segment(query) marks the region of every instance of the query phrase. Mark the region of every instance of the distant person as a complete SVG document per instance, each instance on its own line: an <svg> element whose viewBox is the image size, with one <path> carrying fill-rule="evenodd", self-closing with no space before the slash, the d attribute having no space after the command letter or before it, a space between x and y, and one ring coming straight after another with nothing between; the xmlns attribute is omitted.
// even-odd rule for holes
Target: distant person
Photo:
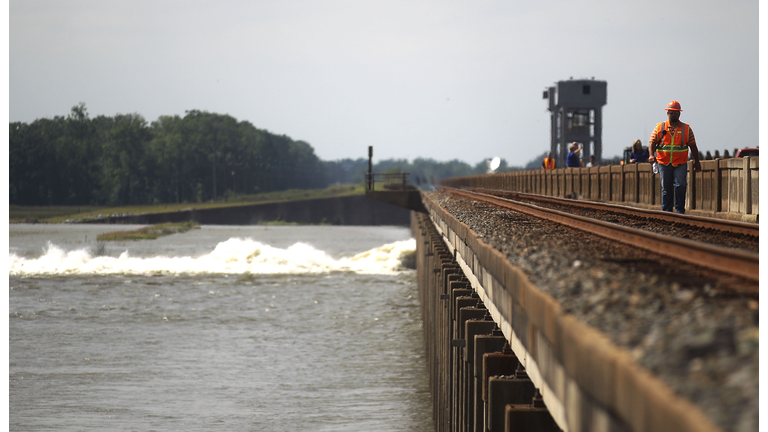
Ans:
<svg viewBox="0 0 768 432"><path fill-rule="evenodd" d="M548 170L555 169L555 160L552 158L551 151L547 153L547 157L543 159L542 165L542 169Z"/></svg>
<svg viewBox="0 0 768 432"><path fill-rule="evenodd" d="M596 158L593 154L592 156L591 154L589 162L586 165L586 167L593 167L597 166L596 162Z"/></svg>
<svg viewBox="0 0 768 432"><path fill-rule="evenodd" d="M650 138L650 156L648 160L652 162L657 161L660 174L662 193L662 210L670 212L674 209L677 213L684 214L686 193L688 168L687 164L689 148L694 158L693 171L701 171L698 149L693 132L689 125L679 121L681 106L678 101L673 100L668 104L666 109L668 117L667 121L657 124Z"/></svg>
<svg viewBox="0 0 768 432"><path fill-rule="evenodd" d="M570 151L567 156L566 161L566 166L570 168L581 167L580 155L581 147L579 143L573 142L569 148Z"/></svg>
<svg viewBox="0 0 768 432"><path fill-rule="evenodd" d="M649 158L649 151L643 148L641 140L637 139L633 144L631 153L629 163L647 163Z"/></svg>

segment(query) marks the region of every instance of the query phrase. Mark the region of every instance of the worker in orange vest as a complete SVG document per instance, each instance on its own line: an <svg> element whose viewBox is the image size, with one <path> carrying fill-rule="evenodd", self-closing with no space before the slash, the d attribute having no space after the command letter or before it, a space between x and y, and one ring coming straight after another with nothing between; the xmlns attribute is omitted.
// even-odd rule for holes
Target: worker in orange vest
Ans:
<svg viewBox="0 0 768 432"><path fill-rule="evenodd" d="M650 138L649 151L650 155L648 162L658 162L662 191L662 210L671 212L674 208L677 213L684 214L687 182L687 165L689 148L694 158L693 171L701 171L698 150L693 132L689 125L679 121L681 106L678 101L673 100L668 104L666 109L668 118L666 122L658 123L654 129Z"/></svg>
<svg viewBox="0 0 768 432"><path fill-rule="evenodd" d="M551 169L555 169L555 161L552 157L551 155L551 151L547 153L547 157L543 159L542 168L543 169L547 170Z"/></svg>

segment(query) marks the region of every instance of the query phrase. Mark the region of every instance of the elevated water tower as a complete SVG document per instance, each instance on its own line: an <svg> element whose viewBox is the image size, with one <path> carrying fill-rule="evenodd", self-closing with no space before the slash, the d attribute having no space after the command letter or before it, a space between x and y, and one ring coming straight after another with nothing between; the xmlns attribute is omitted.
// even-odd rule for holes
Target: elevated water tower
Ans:
<svg viewBox="0 0 768 432"><path fill-rule="evenodd" d="M595 155L596 161L600 164L602 157L602 142L601 138L602 126L602 106L606 105L607 93L607 82L590 79L569 80L565 81L558 81L554 87L549 87L543 94L544 99L548 99L551 116L551 148L552 156L556 159L558 168L564 167L570 144L575 141L583 144L581 157L585 164L589 159L590 155Z"/></svg>

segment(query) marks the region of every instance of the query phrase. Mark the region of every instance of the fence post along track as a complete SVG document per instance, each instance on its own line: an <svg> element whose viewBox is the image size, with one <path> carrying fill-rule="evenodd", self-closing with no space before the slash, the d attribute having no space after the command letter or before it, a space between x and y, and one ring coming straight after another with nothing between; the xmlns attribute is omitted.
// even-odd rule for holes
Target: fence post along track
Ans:
<svg viewBox="0 0 768 432"><path fill-rule="evenodd" d="M637 365L629 353L616 347L604 334L564 312L558 302L532 284L522 270L513 266L506 256L486 243L466 225L459 221L426 194L421 194L427 213L412 212L412 230L417 242L417 268L435 423L437 431L610 431L659 432L686 431L721 431L697 406L676 395L654 375ZM508 174L496 178L508 184L516 178Z"/></svg>

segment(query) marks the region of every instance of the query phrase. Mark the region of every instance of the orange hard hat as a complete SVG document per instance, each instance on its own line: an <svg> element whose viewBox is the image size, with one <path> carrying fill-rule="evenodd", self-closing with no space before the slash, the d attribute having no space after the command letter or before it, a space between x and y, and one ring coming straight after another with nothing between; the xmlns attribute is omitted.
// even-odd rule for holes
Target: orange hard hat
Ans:
<svg viewBox="0 0 768 432"><path fill-rule="evenodd" d="M682 111L681 108L681 106L679 102L675 100L674 100L670 102L669 102L667 106L666 111Z"/></svg>

